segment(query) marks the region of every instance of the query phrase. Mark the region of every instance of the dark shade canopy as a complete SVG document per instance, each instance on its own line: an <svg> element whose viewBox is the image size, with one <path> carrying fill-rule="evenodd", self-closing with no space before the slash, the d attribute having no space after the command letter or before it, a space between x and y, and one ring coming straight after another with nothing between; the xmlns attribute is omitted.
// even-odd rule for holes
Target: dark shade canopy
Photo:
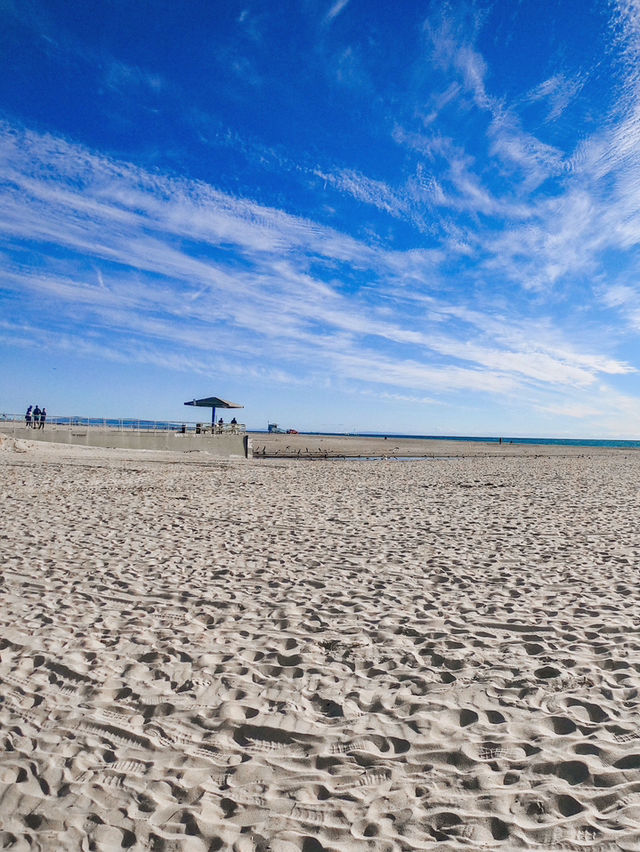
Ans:
<svg viewBox="0 0 640 852"><path fill-rule="evenodd" d="M215 424L215 414L216 408L232 409L243 408L244 406L215 397L209 397L196 400L196 399L183 403L186 405L200 407L208 407L212 409L211 422L213 427Z"/></svg>
<svg viewBox="0 0 640 852"><path fill-rule="evenodd" d="M245 406L214 397L210 397L201 399L189 401L184 403L186 405L202 407L220 408L231 409L242 408Z"/></svg>

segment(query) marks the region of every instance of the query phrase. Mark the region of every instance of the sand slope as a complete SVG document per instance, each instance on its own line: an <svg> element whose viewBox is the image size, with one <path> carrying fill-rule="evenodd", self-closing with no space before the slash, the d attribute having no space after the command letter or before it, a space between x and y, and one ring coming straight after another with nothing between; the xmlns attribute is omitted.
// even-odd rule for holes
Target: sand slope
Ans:
<svg viewBox="0 0 640 852"><path fill-rule="evenodd" d="M540 849L555 850L640 850L640 619L638 581L640 456L622 453L556 458L453 459L416 462L208 461L204 458L30 446L5 445L0 453L2 501L0 612L0 841L12 849L315 850Z"/></svg>

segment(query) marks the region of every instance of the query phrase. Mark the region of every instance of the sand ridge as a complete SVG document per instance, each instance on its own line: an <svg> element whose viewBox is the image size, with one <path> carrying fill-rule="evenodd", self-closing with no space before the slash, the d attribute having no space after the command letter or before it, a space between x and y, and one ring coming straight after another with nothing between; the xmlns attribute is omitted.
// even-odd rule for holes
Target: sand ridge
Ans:
<svg viewBox="0 0 640 852"><path fill-rule="evenodd" d="M640 630L637 581L640 457L632 453L504 458L467 458L406 462L208 461L202 458L50 446L3 443L0 454L3 512L0 630L0 810L2 843L15 849L315 850L540 849L640 850Z"/></svg>

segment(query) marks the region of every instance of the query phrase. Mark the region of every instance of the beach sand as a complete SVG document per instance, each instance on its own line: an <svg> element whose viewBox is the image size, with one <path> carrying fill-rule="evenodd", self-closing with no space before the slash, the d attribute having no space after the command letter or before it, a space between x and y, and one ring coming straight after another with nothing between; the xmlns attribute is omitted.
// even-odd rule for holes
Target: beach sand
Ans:
<svg viewBox="0 0 640 852"><path fill-rule="evenodd" d="M417 461L218 460L201 453L174 454L37 444L0 437L2 501L0 612L0 847L18 850L274 850L278 852L459 849L640 850L640 615L637 573L640 551L640 453L617 450L479 447L444 446L440 458Z"/></svg>
<svg viewBox="0 0 640 852"><path fill-rule="evenodd" d="M554 445L517 444L506 441L501 444L497 442L416 438L408 437L360 436L250 433L254 455L260 458L264 452L267 456L287 457L328 455L333 456L406 458L411 457L480 457L561 456L598 452L609 452L609 448L591 448Z"/></svg>

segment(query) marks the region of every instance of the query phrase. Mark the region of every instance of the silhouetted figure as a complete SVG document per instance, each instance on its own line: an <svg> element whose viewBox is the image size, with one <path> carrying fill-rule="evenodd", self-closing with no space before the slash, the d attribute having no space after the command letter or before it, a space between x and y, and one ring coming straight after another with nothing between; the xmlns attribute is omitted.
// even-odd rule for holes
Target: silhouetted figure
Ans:
<svg viewBox="0 0 640 852"><path fill-rule="evenodd" d="M41 412L37 404L33 410L33 428L37 429L39 428L40 418Z"/></svg>
<svg viewBox="0 0 640 852"><path fill-rule="evenodd" d="M27 428L30 428L32 424L32 414L33 406L30 405L27 410L25 416L25 424Z"/></svg>
<svg viewBox="0 0 640 852"><path fill-rule="evenodd" d="M44 430L45 426L46 417L47 415L46 408L43 407L40 413L40 421L39 428Z"/></svg>

